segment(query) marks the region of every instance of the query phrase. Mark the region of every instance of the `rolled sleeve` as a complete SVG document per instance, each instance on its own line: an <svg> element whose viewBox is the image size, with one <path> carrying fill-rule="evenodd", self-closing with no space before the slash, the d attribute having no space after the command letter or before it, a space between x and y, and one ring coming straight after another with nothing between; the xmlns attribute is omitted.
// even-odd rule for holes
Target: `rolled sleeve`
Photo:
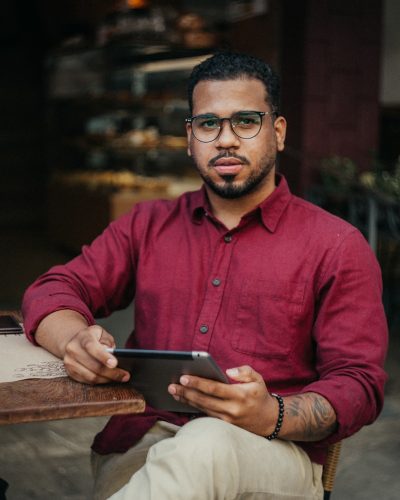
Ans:
<svg viewBox="0 0 400 500"><path fill-rule="evenodd" d="M315 323L313 333L317 348L316 357L319 380L307 385L301 392L315 392L325 397L335 410L338 424L336 432L325 440L325 444L334 442L349 436L376 419L383 407L384 385L387 377L383 367L387 349L388 335L387 324L381 298L382 290L381 273L375 257L362 235L357 231L353 231L342 243L325 269L319 284L320 290L317 319Z"/></svg>
<svg viewBox="0 0 400 500"><path fill-rule="evenodd" d="M28 338L34 342L34 334L42 319L55 311L68 309L78 312L85 318L89 325L94 324L94 318L107 316L115 310L125 307L132 301L135 289L134 285L135 275L134 255L131 226L134 212L113 222L91 245L83 247L81 255L62 266L55 266L36 280L25 292L22 304L22 310L25 332Z"/></svg>
<svg viewBox="0 0 400 500"><path fill-rule="evenodd" d="M24 328L26 336L31 342L35 343L34 335L40 323L45 317L54 312L61 310L72 310L81 314L86 320L89 326L95 323L93 315L87 306L79 299L66 291L58 291L54 293L42 293L34 287L26 293L26 298L23 303L22 312L24 319Z"/></svg>

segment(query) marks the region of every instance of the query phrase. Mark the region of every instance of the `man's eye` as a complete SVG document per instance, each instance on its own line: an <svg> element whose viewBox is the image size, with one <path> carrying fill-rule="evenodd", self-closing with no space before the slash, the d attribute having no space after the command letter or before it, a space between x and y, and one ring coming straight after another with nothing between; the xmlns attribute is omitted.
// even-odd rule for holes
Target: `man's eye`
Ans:
<svg viewBox="0 0 400 500"><path fill-rule="evenodd" d="M257 118L250 116L239 116L235 118L234 122L239 126L251 126L257 124Z"/></svg>
<svg viewBox="0 0 400 500"><path fill-rule="evenodd" d="M200 121L199 126L203 128L217 128L219 125L218 120L213 118L207 118L209 119L204 119Z"/></svg>

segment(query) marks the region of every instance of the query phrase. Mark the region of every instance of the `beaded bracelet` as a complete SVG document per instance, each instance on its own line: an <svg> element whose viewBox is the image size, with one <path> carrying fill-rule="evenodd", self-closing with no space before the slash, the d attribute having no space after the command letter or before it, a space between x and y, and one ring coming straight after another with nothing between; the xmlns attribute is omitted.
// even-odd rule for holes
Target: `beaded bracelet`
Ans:
<svg viewBox="0 0 400 500"><path fill-rule="evenodd" d="M271 435L266 436L266 439L271 440L276 439L281 429L282 424L284 415L284 402L282 397L277 394L273 393L270 394L273 396L277 399L279 406L279 410L277 422L274 430Z"/></svg>

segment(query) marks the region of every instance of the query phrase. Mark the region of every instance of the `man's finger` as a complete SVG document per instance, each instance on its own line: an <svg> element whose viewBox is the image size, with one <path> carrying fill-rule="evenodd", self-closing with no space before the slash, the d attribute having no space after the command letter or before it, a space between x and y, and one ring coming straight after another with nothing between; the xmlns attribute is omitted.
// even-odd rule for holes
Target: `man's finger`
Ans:
<svg viewBox="0 0 400 500"><path fill-rule="evenodd" d="M204 393L194 388L185 387L177 384L171 384L168 388L168 392L177 400L188 404L197 408L205 413L210 414L213 412L213 416L220 416L226 412L225 408L225 401L215 396Z"/></svg>
<svg viewBox="0 0 400 500"><path fill-rule="evenodd" d="M123 382L129 381L130 376L129 372L119 368L116 368L116 359L112 356L113 364L111 365L105 365L103 361L95 358L90 352L83 350L79 344L67 346L66 353L64 357L64 364L68 373L76 380L83 381L77 377L84 377L86 383ZM100 382L96 382L96 377L102 380ZM104 350L104 346L100 344L100 348Z"/></svg>
<svg viewBox="0 0 400 500"><path fill-rule="evenodd" d="M232 393L233 386L229 384L224 383L205 378L195 376L183 375L179 381L182 386L188 388L192 388L198 391L207 395L222 399L230 398L232 396L233 392Z"/></svg>
<svg viewBox="0 0 400 500"><path fill-rule="evenodd" d="M243 365L243 366L227 369L226 372L229 378L238 382L246 383L253 382L259 382L263 381L262 376L248 365Z"/></svg>
<svg viewBox="0 0 400 500"><path fill-rule="evenodd" d="M87 332L81 342L82 349L92 357L97 360L102 364L110 368L115 368L117 365L117 360L111 353L107 352L107 348L111 348L115 347L115 341L111 335L98 325L95 325L88 328Z"/></svg>
<svg viewBox="0 0 400 500"><path fill-rule="evenodd" d="M67 372L70 377L79 382L88 384L92 385L97 384L101 384L110 383L111 381L108 377L100 375L92 371L85 366L76 361L67 362L69 361L65 362L65 367Z"/></svg>

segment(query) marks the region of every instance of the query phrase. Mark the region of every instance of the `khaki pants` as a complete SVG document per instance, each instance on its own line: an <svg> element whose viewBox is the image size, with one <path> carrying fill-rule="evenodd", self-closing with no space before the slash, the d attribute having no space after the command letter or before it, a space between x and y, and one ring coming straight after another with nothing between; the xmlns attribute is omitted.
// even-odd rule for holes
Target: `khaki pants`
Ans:
<svg viewBox="0 0 400 500"><path fill-rule="evenodd" d="M293 443L279 439L271 441L215 418L206 417L193 420L182 427L160 421L132 448L125 453L102 456L93 453L92 463L95 480L93 500L102 500L110 497L114 500L237 500L283 499L288 500L319 500L323 499L322 477L322 466L312 463L305 452Z"/></svg>

